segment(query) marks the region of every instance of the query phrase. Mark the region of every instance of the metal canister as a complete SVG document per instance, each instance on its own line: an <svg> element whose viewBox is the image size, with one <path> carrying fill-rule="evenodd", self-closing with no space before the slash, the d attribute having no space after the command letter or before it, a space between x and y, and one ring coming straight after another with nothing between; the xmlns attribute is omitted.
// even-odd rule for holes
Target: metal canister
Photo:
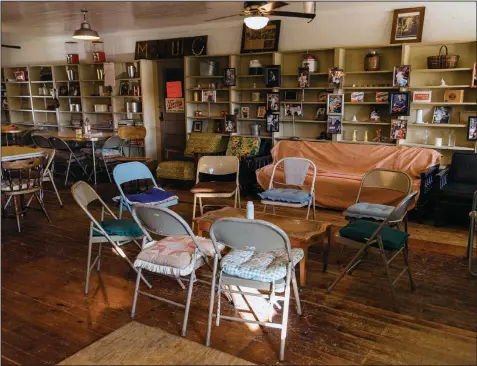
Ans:
<svg viewBox="0 0 477 366"><path fill-rule="evenodd" d="M366 54L364 61L364 70L367 71L378 71L380 68L380 57L377 53L376 51L372 50Z"/></svg>
<svg viewBox="0 0 477 366"><path fill-rule="evenodd" d="M258 124L251 124L250 126L251 130L251 134L255 136L259 136L260 134L261 125L257 123Z"/></svg>

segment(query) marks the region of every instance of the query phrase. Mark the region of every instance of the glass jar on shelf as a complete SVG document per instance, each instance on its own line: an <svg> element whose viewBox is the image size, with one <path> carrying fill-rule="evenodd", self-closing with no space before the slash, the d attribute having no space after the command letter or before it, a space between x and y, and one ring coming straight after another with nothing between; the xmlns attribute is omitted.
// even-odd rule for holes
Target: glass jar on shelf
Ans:
<svg viewBox="0 0 477 366"><path fill-rule="evenodd" d="M66 56L66 60L67 64L79 64L79 59L78 44L77 42L67 41L69 42L65 42Z"/></svg>
<svg viewBox="0 0 477 366"><path fill-rule="evenodd" d="M101 63L106 62L106 59L104 49L104 42L100 41L93 41L92 44L93 59L93 63Z"/></svg>

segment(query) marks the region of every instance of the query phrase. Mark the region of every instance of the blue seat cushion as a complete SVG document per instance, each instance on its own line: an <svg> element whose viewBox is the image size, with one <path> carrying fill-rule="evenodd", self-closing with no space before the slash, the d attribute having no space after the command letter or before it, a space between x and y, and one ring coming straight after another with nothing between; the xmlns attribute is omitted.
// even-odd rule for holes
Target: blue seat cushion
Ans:
<svg viewBox="0 0 477 366"><path fill-rule="evenodd" d="M175 194L167 192L165 190L154 187L154 188L148 190L140 193L134 194L127 194L125 195L128 201L132 203L154 204L158 204L167 202L175 200L178 200L178 198Z"/></svg>
<svg viewBox="0 0 477 366"><path fill-rule="evenodd" d="M366 242L378 228L379 224L373 222L362 220L357 220L356 222L350 223L339 230L340 236L362 243ZM379 232L382 239L384 248L388 250L400 250L409 236L409 234L389 227L385 227Z"/></svg>
<svg viewBox="0 0 477 366"><path fill-rule="evenodd" d="M262 199L276 201L292 203L297 203L301 204L309 202L311 196L310 192L302 190L296 189L276 188L278 189L271 189L258 194Z"/></svg>
<svg viewBox="0 0 477 366"><path fill-rule="evenodd" d="M113 236L141 237L143 234L142 230L134 220L130 220L122 219L118 220L112 219L108 219L110 220L105 220L100 222L100 224L108 235ZM93 231L93 236L103 236L102 234L95 231Z"/></svg>
<svg viewBox="0 0 477 366"><path fill-rule="evenodd" d="M371 218L377 220L385 220L394 209L396 207L378 204L371 204L363 202L359 202L347 208L344 214L346 217L361 218Z"/></svg>

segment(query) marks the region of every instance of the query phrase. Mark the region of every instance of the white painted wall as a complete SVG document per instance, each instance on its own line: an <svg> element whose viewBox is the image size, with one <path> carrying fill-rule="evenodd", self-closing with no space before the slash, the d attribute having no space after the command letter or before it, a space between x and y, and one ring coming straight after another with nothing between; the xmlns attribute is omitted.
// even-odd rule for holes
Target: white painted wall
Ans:
<svg viewBox="0 0 477 366"><path fill-rule="evenodd" d="M393 9L422 6L426 6L426 12L422 42L471 41L476 39L476 2L442 2L436 3L424 2L420 3L400 2L355 2L353 3L330 3L330 7L322 6L313 22L309 25L303 20L282 18L282 25L279 46L279 51L341 46L389 44ZM208 35L208 54L239 53L242 27L240 19L233 21L207 23L195 26L180 25L179 27L109 34L101 34L109 60L125 60L134 58L135 41L173 38L185 36ZM20 45L22 50L2 49L2 65L11 65L49 63L59 63L64 61L64 42L72 40L70 33L52 37L23 37L19 35L2 33L2 43ZM89 43L83 42L80 57L84 60L89 53Z"/></svg>

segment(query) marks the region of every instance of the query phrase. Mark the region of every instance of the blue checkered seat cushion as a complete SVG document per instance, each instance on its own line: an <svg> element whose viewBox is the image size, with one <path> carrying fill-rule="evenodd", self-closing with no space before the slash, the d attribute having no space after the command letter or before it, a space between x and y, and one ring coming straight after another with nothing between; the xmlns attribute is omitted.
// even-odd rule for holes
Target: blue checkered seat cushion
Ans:
<svg viewBox="0 0 477 366"><path fill-rule="evenodd" d="M262 199L267 200L277 201L291 203L301 204L308 203L311 197L310 192L298 189L276 188L278 189L271 189L258 194Z"/></svg>

